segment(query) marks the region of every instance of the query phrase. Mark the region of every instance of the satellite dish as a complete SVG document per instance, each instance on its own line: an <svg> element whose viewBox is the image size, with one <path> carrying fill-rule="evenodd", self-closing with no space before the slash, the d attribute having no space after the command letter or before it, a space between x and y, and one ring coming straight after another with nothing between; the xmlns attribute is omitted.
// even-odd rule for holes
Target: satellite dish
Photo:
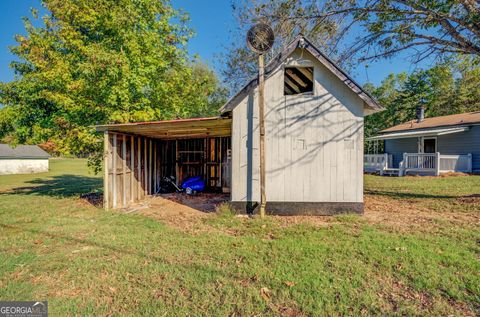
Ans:
<svg viewBox="0 0 480 317"><path fill-rule="evenodd" d="M247 33L247 43L250 49L259 54L263 54L272 48L275 39L273 30L268 24L262 23L258 23L250 28Z"/></svg>

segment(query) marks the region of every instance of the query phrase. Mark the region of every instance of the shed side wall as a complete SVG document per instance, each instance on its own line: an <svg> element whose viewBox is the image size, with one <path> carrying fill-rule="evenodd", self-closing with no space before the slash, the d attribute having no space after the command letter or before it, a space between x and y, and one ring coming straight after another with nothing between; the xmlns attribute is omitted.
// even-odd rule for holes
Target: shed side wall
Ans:
<svg viewBox="0 0 480 317"><path fill-rule="evenodd" d="M363 202L363 101L343 83L307 52L296 50L283 66L278 68L265 84L266 162L266 187L267 201L274 202ZM259 155L258 148L259 140L257 94L257 90L245 97L233 111L232 140L232 201L259 201ZM283 96L283 76L284 66L314 66L315 95Z"/></svg>

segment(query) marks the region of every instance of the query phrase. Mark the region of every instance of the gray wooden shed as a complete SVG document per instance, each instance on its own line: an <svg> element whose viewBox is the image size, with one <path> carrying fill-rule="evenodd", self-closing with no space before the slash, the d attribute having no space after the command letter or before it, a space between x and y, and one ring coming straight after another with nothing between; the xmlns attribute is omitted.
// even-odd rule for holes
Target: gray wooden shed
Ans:
<svg viewBox="0 0 480 317"><path fill-rule="evenodd" d="M363 132L364 116L382 110L381 106L359 85L303 36L299 36L266 66L265 95L266 155L266 182L267 214L304 214L327 215L350 212L363 212ZM97 130L105 132L105 156L106 160L105 189L107 207L123 207L154 192L161 176L174 172L177 182L181 182L181 175L188 175L186 167L188 152L182 158L180 144L198 141L196 146L190 145L203 156L192 164L195 172L201 174L207 181L211 188L230 192L232 206L241 211L255 212L259 199L259 136L257 77L236 94L220 109L221 117L213 118L99 126Z"/></svg>

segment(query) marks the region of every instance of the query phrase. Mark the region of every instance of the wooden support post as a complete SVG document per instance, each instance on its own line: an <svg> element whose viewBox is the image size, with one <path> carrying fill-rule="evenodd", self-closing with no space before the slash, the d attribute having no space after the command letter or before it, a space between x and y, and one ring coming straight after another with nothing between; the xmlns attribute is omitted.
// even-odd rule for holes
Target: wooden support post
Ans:
<svg viewBox="0 0 480 317"><path fill-rule="evenodd" d="M141 199L141 187L142 189L141 182L142 175L141 172L141 139L142 138L138 137L137 142L137 179L136 183L137 195L137 200Z"/></svg>
<svg viewBox="0 0 480 317"><path fill-rule="evenodd" d="M440 154L441 153L437 152L435 154L435 175L438 176L440 175Z"/></svg>
<svg viewBox="0 0 480 317"><path fill-rule="evenodd" d="M147 186L148 176L147 155L147 138L144 138L144 195L148 195L148 190Z"/></svg>
<svg viewBox="0 0 480 317"><path fill-rule="evenodd" d="M126 136L122 134L122 178L123 182L122 199L122 207L125 208L127 203L127 175L126 159L127 155L126 150Z"/></svg>
<svg viewBox="0 0 480 317"><path fill-rule="evenodd" d="M109 210L110 206L110 199L109 195L110 189L109 179L110 169L110 156L112 155L111 148L108 131L105 131L104 134L104 191L103 195L104 203L104 208L105 210Z"/></svg>
<svg viewBox="0 0 480 317"><path fill-rule="evenodd" d="M218 151L219 170L217 184L219 184L220 188L222 189L223 186L222 181L223 173L222 169L223 155L223 137L220 137L219 140L219 153Z"/></svg>
<svg viewBox="0 0 480 317"><path fill-rule="evenodd" d="M135 193L136 195L135 186L135 147L134 136L130 136L130 201L132 204L135 200Z"/></svg>
<svg viewBox="0 0 480 317"><path fill-rule="evenodd" d="M152 189L152 176L153 172L152 159L152 141L150 138L149 143L149 170L148 177L149 175L148 184L148 190L149 194L153 194Z"/></svg>
<svg viewBox="0 0 480 317"><path fill-rule="evenodd" d="M157 177L158 179L157 172L157 142L155 141L153 142L154 146L153 159L154 171L153 182L154 186L153 190L153 194L156 194L157 192Z"/></svg>
<svg viewBox="0 0 480 317"><path fill-rule="evenodd" d="M175 164L176 178L176 182L177 186L181 184L180 183L181 180L179 179L180 175L179 175L180 173L178 161L179 161L179 152L178 147L179 143L178 140L175 140L176 144Z"/></svg>
<svg viewBox="0 0 480 317"><path fill-rule="evenodd" d="M259 58L259 117L260 139L260 187L261 191L260 208L260 214L261 218L264 218L266 213L265 209L266 205L266 201L265 182L266 182L265 175L265 134L264 111L264 55L260 53Z"/></svg>
<svg viewBox="0 0 480 317"><path fill-rule="evenodd" d="M113 134L112 159L112 195L113 197L112 206L114 210L117 206L117 184L116 186L117 180L117 157L118 153L117 144L117 134Z"/></svg>

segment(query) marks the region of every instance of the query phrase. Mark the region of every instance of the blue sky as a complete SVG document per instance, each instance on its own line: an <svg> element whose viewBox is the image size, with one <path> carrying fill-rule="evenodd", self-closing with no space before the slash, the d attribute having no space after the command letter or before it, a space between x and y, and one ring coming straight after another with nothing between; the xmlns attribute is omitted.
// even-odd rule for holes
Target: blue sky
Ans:
<svg viewBox="0 0 480 317"><path fill-rule="evenodd" d="M217 69L221 66L218 57L230 40L230 31L235 22L231 9L230 0L172 0L174 7L188 12L191 18L190 26L195 30L196 34L188 46L190 54L198 54L203 61ZM7 47L15 44L14 34L24 34L25 32L21 18L25 16L31 17L30 10L31 6L39 8L39 0L0 0L0 81L10 81L13 77L13 73L9 67L9 63L14 59ZM368 81L378 84L390 73L397 73L403 71L409 72L414 69L404 57L400 56L390 60L385 60L371 64L366 72L365 67L361 66L350 75L362 84Z"/></svg>

